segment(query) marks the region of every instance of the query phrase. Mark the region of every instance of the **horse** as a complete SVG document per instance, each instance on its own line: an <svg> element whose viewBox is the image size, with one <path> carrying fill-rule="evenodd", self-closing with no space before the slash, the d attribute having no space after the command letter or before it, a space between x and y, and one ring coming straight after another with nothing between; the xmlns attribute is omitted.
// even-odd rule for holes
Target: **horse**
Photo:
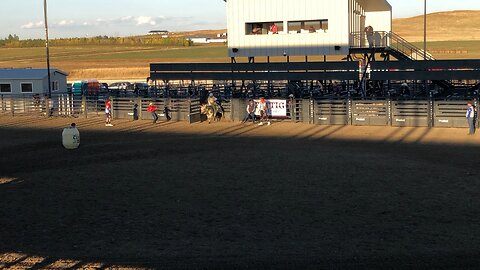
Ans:
<svg viewBox="0 0 480 270"><path fill-rule="evenodd" d="M220 121L223 116L223 109L220 105L216 104L211 105L207 104L203 104L202 106L201 104L201 114L203 114L207 116L207 119L209 124L213 121Z"/></svg>

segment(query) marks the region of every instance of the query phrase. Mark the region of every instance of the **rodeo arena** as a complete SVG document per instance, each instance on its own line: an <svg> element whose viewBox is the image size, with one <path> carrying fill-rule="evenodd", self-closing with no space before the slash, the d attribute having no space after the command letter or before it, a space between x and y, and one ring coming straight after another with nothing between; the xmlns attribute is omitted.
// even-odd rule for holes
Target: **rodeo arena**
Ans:
<svg viewBox="0 0 480 270"><path fill-rule="evenodd" d="M247 100L263 97L267 100L268 116L272 121L302 122L314 125L370 125L436 127L466 127L465 108L467 100L477 105L479 93L480 60L437 60L427 51L413 45L392 31L392 7L386 0L351 0L322 2L316 1L284 1L285 5L270 12L254 4L255 0L227 0L226 4L228 16L228 52L231 63L151 63L147 87L131 91L101 87L92 92L87 81L76 90L67 91L66 72L54 69L48 74L46 69L0 70L2 89L0 100L0 114L19 115L39 114L47 116L103 117L106 99L111 99L113 119L129 118L152 119L147 107L152 103L170 116L173 121L201 122L207 120L201 109L210 95L215 97L219 113L217 120L238 122L244 118ZM342 61L327 61L327 56L344 56ZM290 62L290 56L304 57L305 61ZM282 58L284 62L271 62L270 57ZM245 5L259 7L246 10ZM53 90L49 97L49 81ZM333 9L338 16L331 16ZM27 79L33 83L24 83Z"/></svg>
<svg viewBox="0 0 480 270"><path fill-rule="evenodd" d="M222 63L149 63L150 69L138 83L118 82L107 85L95 80L67 83L68 72L56 68L36 69L0 69L0 199L0 269L165 269L169 270L234 269L480 269L480 230L480 181L480 141L466 132L466 126L472 131L479 99L480 79L480 60L437 60L425 49L418 48L392 31L392 6L385 0L224 0L227 12L228 54ZM256 105L254 121L248 119ZM61 128L63 148L59 143Z"/></svg>

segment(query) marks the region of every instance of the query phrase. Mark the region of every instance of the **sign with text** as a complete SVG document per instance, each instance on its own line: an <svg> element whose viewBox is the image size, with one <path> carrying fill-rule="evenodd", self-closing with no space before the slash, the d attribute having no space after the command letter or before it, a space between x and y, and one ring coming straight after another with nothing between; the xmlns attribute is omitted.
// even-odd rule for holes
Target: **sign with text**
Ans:
<svg viewBox="0 0 480 270"><path fill-rule="evenodd" d="M279 99L266 99L267 105L267 114L273 118L283 118L287 117L287 100ZM256 102L257 106L260 100L255 100L255 104Z"/></svg>

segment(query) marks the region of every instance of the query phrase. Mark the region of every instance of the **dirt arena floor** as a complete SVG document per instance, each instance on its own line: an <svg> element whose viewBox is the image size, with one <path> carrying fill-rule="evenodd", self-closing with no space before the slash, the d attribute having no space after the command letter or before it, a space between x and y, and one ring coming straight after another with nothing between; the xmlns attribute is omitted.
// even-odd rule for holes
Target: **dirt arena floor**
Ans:
<svg viewBox="0 0 480 270"><path fill-rule="evenodd" d="M480 134L468 137L466 129L323 126L276 122L269 126L223 122L215 124L174 122L153 124L147 121L116 120L113 127L104 127L103 118L0 117L0 269L457 269L480 269ZM67 151L61 144L61 130L72 122L76 122L81 134L81 148Z"/></svg>

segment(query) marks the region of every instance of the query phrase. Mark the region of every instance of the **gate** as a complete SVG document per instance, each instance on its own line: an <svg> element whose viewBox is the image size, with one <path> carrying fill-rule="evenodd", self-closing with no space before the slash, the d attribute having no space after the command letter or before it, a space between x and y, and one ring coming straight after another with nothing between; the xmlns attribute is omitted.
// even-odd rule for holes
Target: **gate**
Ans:
<svg viewBox="0 0 480 270"><path fill-rule="evenodd" d="M360 125L381 126L388 125L389 114L388 109L388 103L383 100L377 101L352 101L352 125Z"/></svg>
<svg viewBox="0 0 480 270"><path fill-rule="evenodd" d="M86 96L83 110L83 113L87 116L90 114L98 115L100 114L104 114L105 106L105 101L106 100L100 99L96 96ZM115 102L112 102L113 106L115 106Z"/></svg>
<svg viewBox="0 0 480 270"><path fill-rule="evenodd" d="M112 101L113 116L114 118L133 119L133 113L134 105L137 104L138 100L139 99L133 98L129 99L127 98L117 98ZM103 104L97 104L100 105L104 110L105 105ZM160 105L155 105L158 106Z"/></svg>
<svg viewBox="0 0 480 270"><path fill-rule="evenodd" d="M167 99L159 98L155 99L141 99L139 106L139 119L146 120L151 120L152 118L151 113L150 113L146 110L150 103L153 103L158 109L157 113L159 116L159 118L163 116L163 110L165 106L168 106L167 101ZM132 106L126 113L122 113L128 115L128 111L133 113L133 103ZM173 109L169 107L171 111ZM118 99L115 100L118 102Z"/></svg>
<svg viewBox="0 0 480 270"><path fill-rule="evenodd" d="M172 120L177 121L189 121L190 109L190 100L188 99L170 99L169 110L170 108L170 114L172 118Z"/></svg>
<svg viewBox="0 0 480 270"><path fill-rule="evenodd" d="M290 115L291 121L296 122L303 122L306 118L308 121L309 117L308 115L309 111L309 105L308 101L310 100L304 100L308 102L306 104L303 99L294 99L292 100L291 101L291 106L286 106L290 108ZM307 116L304 115L304 112L307 113Z"/></svg>
<svg viewBox="0 0 480 270"><path fill-rule="evenodd" d="M201 110L200 101L199 99L195 99L190 101L190 106L188 118L190 124L193 123L201 122L202 121L201 114Z"/></svg>
<svg viewBox="0 0 480 270"><path fill-rule="evenodd" d="M314 100L314 124L325 125L348 125L349 121L349 117L348 102L347 100Z"/></svg>
<svg viewBox="0 0 480 270"><path fill-rule="evenodd" d="M392 101L392 126L396 126L400 127L404 126L413 127L429 127L429 101Z"/></svg>
<svg viewBox="0 0 480 270"><path fill-rule="evenodd" d="M466 120L466 101L436 101L434 104L434 127L468 127L468 124Z"/></svg>
<svg viewBox="0 0 480 270"><path fill-rule="evenodd" d="M222 99L221 105L224 111L224 113L223 118L226 120L231 121L233 120L232 109L232 103L230 99L224 99L223 101Z"/></svg>

